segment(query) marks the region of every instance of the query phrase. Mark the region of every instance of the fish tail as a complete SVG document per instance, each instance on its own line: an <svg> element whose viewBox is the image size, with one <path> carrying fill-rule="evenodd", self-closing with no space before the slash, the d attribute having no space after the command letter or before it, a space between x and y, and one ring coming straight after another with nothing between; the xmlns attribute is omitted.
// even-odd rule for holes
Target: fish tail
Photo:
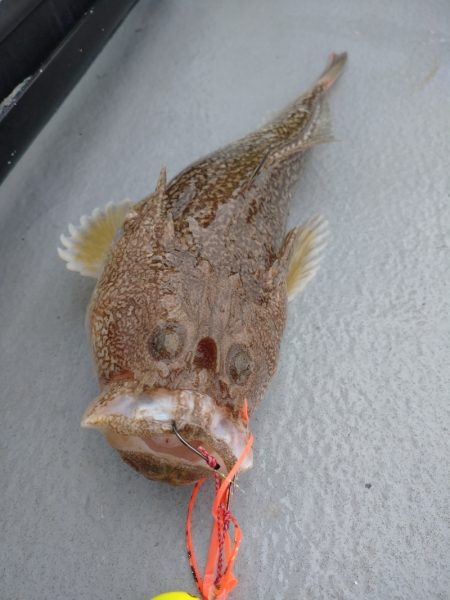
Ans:
<svg viewBox="0 0 450 600"><path fill-rule="evenodd" d="M338 54L333 52L330 56L330 60L329 63L317 81L314 87L318 86L323 88L324 90L328 90L335 82L341 74L346 63L347 59L347 53L345 52Z"/></svg>
<svg viewBox="0 0 450 600"><path fill-rule="evenodd" d="M324 71L308 90L298 98L262 129L261 133L266 142L272 146L274 142L284 143L295 137L299 143L308 141L311 132L316 126L324 107L324 95L340 76L347 59L346 52L338 54L332 53L328 64Z"/></svg>
<svg viewBox="0 0 450 600"><path fill-rule="evenodd" d="M324 99L324 95L340 76L347 59L346 52L338 54L332 53L327 67L308 91L299 97L259 132L260 151L262 156L259 163L250 180L252 183L258 174L266 167L283 162L296 156L300 158L303 152L315 145L333 141L327 104Z"/></svg>

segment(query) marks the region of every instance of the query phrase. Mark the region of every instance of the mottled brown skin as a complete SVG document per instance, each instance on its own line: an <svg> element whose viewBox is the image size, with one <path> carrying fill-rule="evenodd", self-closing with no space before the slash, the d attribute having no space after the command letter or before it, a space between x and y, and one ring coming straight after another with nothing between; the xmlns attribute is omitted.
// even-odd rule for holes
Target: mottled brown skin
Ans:
<svg viewBox="0 0 450 600"><path fill-rule="evenodd" d="M231 419L240 421L245 398L250 414L261 399L276 369L281 338L285 323L287 302L286 279L291 240L285 233L291 187L298 175L302 156L317 128L324 92L330 84L324 72L322 79L270 124L188 167L165 186L162 181L156 192L145 199L128 215L96 287L89 309L89 321L92 345L101 385L123 382L142 390L162 387L171 390L197 390L213 398L218 405L225 407ZM150 465L147 460L130 453L122 458L147 476L182 483L202 476L196 472L176 473L176 467L161 463ZM163 328L169 326L168 337L158 338L158 327ZM160 344L168 343L166 355L161 357Z"/></svg>

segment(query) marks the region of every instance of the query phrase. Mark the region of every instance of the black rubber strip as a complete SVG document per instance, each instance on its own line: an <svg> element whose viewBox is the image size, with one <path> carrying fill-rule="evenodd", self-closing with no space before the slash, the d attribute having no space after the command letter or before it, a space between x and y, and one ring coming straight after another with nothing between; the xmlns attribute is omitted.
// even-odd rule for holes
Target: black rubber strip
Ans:
<svg viewBox="0 0 450 600"><path fill-rule="evenodd" d="M50 56L41 65L36 72L22 82L0 107L0 183L15 164L31 142L55 111L83 74L133 6L138 0L96 0L91 3L90 9L86 11Z"/></svg>
<svg viewBox="0 0 450 600"><path fill-rule="evenodd" d="M80 19L86 11L90 9L94 0L0 0L0 99L7 97L14 88L27 77L36 72L43 62L45 62Z"/></svg>

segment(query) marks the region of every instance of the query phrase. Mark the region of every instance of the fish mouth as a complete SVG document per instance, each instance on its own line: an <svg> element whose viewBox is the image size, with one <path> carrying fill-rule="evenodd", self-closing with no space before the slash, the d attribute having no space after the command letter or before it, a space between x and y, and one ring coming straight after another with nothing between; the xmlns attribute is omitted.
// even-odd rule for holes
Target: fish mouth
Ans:
<svg viewBox="0 0 450 600"><path fill-rule="evenodd" d="M122 383L109 384L86 410L81 422L82 427L100 429L112 447L116 449L125 462L147 478L167 481L174 484L192 483L215 472L202 455L203 450L216 460L218 473L226 474L239 458L248 440L249 430L241 418L235 418L229 409L219 406L207 395L191 390L145 389L138 389L131 383ZM242 463L241 471L252 467L252 455L248 454ZM185 445L183 441L187 443L198 452Z"/></svg>

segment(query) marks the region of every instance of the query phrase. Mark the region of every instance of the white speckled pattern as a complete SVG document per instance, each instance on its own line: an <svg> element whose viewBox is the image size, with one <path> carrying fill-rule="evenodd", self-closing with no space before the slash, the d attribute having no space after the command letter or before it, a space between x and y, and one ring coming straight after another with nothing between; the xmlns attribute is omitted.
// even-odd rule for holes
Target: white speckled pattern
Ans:
<svg viewBox="0 0 450 600"><path fill-rule="evenodd" d="M195 592L185 553L184 522L189 490L146 481L122 463L101 436L78 427L83 410L98 393L83 323L93 282L69 274L55 252L61 231L97 206L128 197L139 199L152 190L162 164L167 164L169 178L194 159L251 130L301 92L321 70L328 52L348 50L349 63L330 100L336 143L311 150L293 203L291 225L320 212L327 218L332 236L319 275L291 305L278 376L251 422L255 438L254 468L240 479L234 507L245 537L236 567L240 581L233 600L446 600L450 599L450 400L450 195L448 159L450 152L450 5L437 0L364 3L357 1L269 0L175 2L167 0L139 4L0 189L2 428L0 443L0 599L44 598L48 600L144 600L172 588ZM210 505L205 499L195 516L209 518Z"/></svg>

